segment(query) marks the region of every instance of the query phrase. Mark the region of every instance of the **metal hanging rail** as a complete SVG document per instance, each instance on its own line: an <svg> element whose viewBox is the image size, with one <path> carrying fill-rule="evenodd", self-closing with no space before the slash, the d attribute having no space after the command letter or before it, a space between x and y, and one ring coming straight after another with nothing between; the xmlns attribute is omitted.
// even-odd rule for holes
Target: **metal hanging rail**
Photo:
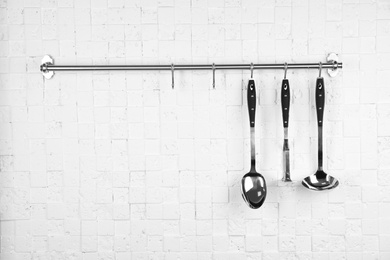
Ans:
<svg viewBox="0 0 390 260"><path fill-rule="evenodd" d="M253 70L266 69L285 69L286 63L274 64L222 64L200 65L173 65L175 64L167 65L54 65L54 61L49 55L45 55L40 66L40 70L45 78L49 79L53 77L55 71L133 71L138 71L143 70L147 71L156 70L167 70L172 71L172 77L175 70L213 70L214 73L217 70L244 70L249 69ZM288 69L321 69L328 69L329 76L333 77L337 75L338 69L342 69L342 63L338 61L338 55L332 52L327 58L327 62L319 63L288 63Z"/></svg>

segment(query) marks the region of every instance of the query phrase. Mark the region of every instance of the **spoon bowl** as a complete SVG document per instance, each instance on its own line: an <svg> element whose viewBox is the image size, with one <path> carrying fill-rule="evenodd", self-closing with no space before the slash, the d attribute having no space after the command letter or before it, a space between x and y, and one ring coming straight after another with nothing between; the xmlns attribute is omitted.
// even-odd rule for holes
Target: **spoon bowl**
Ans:
<svg viewBox="0 0 390 260"><path fill-rule="evenodd" d="M243 176L241 186L241 193L244 200L248 206L254 209L260 208L263 204L266 198L267 192L266 183L264 177L260 174L256 172L249 172Z"/></svg>
<svg viewBox="0 0 390 260"><path fill-rule="evenodd" d="M309 176L303 179L302 184L302 185L311 190L317 191L328 190L335 188L339 185L339 181L335 178L330 175L326 174L323 170L319 170L314 174Z"/></svg>

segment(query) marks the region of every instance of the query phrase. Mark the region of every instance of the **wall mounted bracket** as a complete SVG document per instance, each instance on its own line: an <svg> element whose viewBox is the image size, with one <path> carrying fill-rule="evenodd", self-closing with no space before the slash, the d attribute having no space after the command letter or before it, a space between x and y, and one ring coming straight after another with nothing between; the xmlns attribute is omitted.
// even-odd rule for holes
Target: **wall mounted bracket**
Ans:
<svg viewBox="0 0 390 260"><path fill-rule="evenodd" d="M54 71L53 70L49 70L48 67L50 65L54 65L54 61L52 57L48 55L45 55L42 60L42 62L40 68L41 71L43 76L47 79L51 79L54 75Z"/></svg>
<svg viewBox="0 0 390 260"><path fill-rule="evenodd" d="M337 54L335 53L330 53L327 58L327 61L333 63L334 65L334 67L332 68L328 68L328 70L327 71L330 77L335 77L337 76L339 72L337 64L339 63L339 58Z"/></svg>

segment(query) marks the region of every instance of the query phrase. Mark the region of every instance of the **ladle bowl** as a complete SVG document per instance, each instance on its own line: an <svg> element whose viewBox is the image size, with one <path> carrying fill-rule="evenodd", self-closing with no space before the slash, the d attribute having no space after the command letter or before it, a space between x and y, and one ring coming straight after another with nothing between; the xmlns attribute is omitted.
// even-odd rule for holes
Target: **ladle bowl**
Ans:
<svg viewBox="0 0 390 260"><path fill-rule="evenodd" d="M339 185L339 181L335 178L330 175L326 174L323 170L319 170L314 174L309 176L303 179L302 184L302 185L311 190L317 191L328 190L335 188Z"/></svg>

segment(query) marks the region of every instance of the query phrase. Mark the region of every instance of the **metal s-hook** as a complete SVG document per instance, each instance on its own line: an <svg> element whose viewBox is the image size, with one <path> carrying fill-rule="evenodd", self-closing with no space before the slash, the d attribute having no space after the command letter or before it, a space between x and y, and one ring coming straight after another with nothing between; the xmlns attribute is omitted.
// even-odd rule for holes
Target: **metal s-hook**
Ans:
<svg viewBox="0 0 390 260"><path fill-rule="evenodd" d="M288 63L285 63L284 66L284 79L286 79L287 71L288 67Z"/></svg>
<svg viewBox="0 0 390 260"><path fill-rule="evenodd" d="M317 77L321 78L322 66L322 62L319 62L319 76Z"/></svg>
<svg viewBox="0 0 390 260"><path fill-rule="evenodd" d="M213 79L213 89L215 89L215 63L212 64Z"/></svg>
<svg viewBox="0 0 390 260"><path fill-rule="evenodd" d="M172 82L172 89L174 89L174 65L172 62L171 67Z"/></svg>
<svg viewBox="0 0 390 260"><path fill-rule="evenodd" d="M253 72L254 66L252 62L250 65L251 78L253 79Z"/></svg>

